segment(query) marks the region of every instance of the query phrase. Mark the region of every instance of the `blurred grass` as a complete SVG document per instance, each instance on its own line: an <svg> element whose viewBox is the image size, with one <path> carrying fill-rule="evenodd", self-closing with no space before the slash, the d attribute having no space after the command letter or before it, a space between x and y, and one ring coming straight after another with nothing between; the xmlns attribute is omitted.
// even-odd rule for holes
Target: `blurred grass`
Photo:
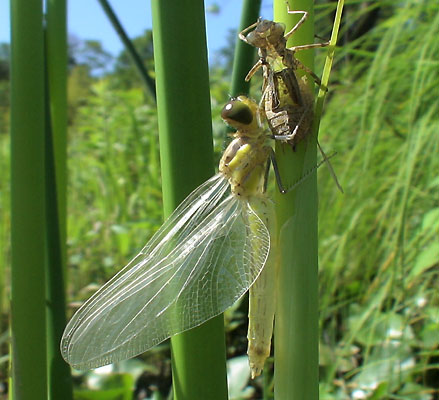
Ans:
<svg viewBox="0 0 439 400"><path fill-rule="evenodd" d="M319 168L320 304L321 349L320 354L320 398L325 399L345 399L361 391L378 399L392 398L389 393L396 393L403 399L412 399L423 392L426 400L437 387L439 344L439 234L439 119L438 115L439 55L439 17L434 2L380 2L347 4L342 35L351 39L353 30L372 8L380 11L373 29L338 48L320 130L320 142L326 151L336 150L339 154L331 160L346 194L340 195L325 168ZM153 106L146 105L141 88L128 91L113 91L109 82L104 79L94 85L85 105L81 106L70 129L69 146L68 230L69 290L70 300L84 300L94 288L90 283L101 284L112 275L143 246L162 221L161 191L156 112ZM0 266L3 273L9 265L9 138L3 134L0 139ZM218 115L226 93L217 71L213 74L218 81L211 89L215 129L222 126ZM317 8L318 35L328 37L334 6ZM245 313L237 309L228 339L232 348L245 349L244 338L233 338L234 332L245 332L245 327L235 326ZM1 293L2 317L7 315L7 279ZM319 51L322 63L326 52Z"/></svg>
<svg viewBox="0 0 439 400"><path fill-rule="evenodd" d="M155 107L144 104L143 93L139 88L126 91L116 91L109 89L109 83L103 80L93 85L93 93L88 99L88 106L80 108L76 122L70 129L69 166L70 183L68 203L70 207L68 215L69 236L69 265L74 270L70 274L70 280L75 283L69 287L74 294L91 282L100 284L111 276L132 256L142 247L162 222L161 185L158 146L157 119Z"/></svg>
<svg viewBox="0 0 439 400"><path fill-rule="evenodd" d="M331 85L331 94L321 126L320 137L325 148L333 148L340 153L333 161L346 193L340 197L325 170L320 174L320 286L322 345L327 353L324 378L327 383L343 377L345 370L363 372L364 385L360 373L352 380L369 395L374 391L372 383L386 386L386 395L402 388L411 374L411 382L423 381L425 372L418 367L439 349L439 314L431 311L439 306L438 281L439 250L438 246L439 220L430 214L438 215L439 197L437 172L439 168L438 148L439 144L438 95L439 75L438 50L439 16L431 3L418 3L409 1L365 36L336 52L338 67L338 85ZM436 339L426 347L423 341L426 327L436 323ZM377 359L377 353L389 349L390 344L397 346L384 371L378 367L389 361L387 357ZM343 384L340 390L347 396L349 389ZM374 361L375 374L366 366ZM404 349L399 358L397 350Z"/></svg>

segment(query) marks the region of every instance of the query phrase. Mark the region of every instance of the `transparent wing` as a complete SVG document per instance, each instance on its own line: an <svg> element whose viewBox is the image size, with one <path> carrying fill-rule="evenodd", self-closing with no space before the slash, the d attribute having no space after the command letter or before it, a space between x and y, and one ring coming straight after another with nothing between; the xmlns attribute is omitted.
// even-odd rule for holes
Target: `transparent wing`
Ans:
<svg viewBox="0 0 439 400"><path fill-rule="evenodd" d="M80 308L67 325L61 343L61 352L66 361L74 367L80 369L93 368L132 357L143 352L173 335L194 327L219 314L229 307L248 290L261 271L266 261L270 245L269 234L265 225L244 200L239 199L230 193L228 182L222 175L218 174L196 189L173 213L145 247L133 260L98 291Z"/></svg>

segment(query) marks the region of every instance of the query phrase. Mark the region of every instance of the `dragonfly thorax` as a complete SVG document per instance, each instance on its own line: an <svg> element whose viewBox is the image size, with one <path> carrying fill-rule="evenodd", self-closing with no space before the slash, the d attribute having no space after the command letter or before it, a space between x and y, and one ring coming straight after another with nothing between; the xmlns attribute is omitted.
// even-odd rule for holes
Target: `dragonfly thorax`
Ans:
<svg viewBox="0 0 439 400"><path fill-rule="evenodd" d="M258 195L264 192L265 186L265 172L270 151L270 147L265 144L266 138L263 130L260 126L258 120L257 115L259 111L258 105L253 101L243 96L230 100L225 106L222 111L221 115L223 119L237 130L234 134L235 139L232 141L224 152L220 161L219 170L228 180L231 186L231 190L235 195L245 197Z"/></svg>
<svg viewBox="0 0 439 400"><path fill-rule="evenodd" d="M264 145L261 141L242 137L238 137L231 142L225 151L219 165L219 171L226 176L231 186L231 191L236 195L242 197L256 196L262 194L265 189L265 175L266 167L269 155L270 147Z"/></svg>

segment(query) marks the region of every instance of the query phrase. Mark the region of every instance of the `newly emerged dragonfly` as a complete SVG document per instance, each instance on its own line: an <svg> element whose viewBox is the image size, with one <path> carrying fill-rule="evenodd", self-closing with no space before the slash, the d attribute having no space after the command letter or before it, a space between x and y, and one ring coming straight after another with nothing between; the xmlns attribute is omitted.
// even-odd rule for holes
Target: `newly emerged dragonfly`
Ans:
<svg viewBox="0 0 439 400"><path fill-rule="evenodd" d="M295 74L298 68L302 69L312 76L316 83L321 87L321 80L315 73L295 58L295 52L302 50L327 46L329 42L287 47L287 41L291 36L306 20L308 13L304 11L293 11L288 8L288 14L303 14L301 18L289 32L285 33L285 28L283 24L259 18L257 22L243 30L239 35L240 39L253 46L258 48L259 59L244 79L249 80L259 68L263 68L263 82L261 104L265 112L265 116L271 131L279 139L283 138L295 148L295 145L311 134L312 130L314 100L306 76L299 78ZM327 156L317 140L318 147L339 190L343 191L330 162Z"/></svg>
<svg viewBox="0 0 439 400"><path fill-rule="evenodd" d="M274 247L276 243L272 203L265 194L267 174L272 150L258 118L259 107L255 102L241 96L226 104L222 112L223 119L236 129L233 140L225 151L221 159L218 173L192 192L173 213L135 258L99 290L76 312L66 327L61 343L61 351L65 360L77 369L94 368L138 355L173 335L197 326L224 311L250 289L249 326L249 361L253 377L259 375L270 350L274 312Z"/></svg>

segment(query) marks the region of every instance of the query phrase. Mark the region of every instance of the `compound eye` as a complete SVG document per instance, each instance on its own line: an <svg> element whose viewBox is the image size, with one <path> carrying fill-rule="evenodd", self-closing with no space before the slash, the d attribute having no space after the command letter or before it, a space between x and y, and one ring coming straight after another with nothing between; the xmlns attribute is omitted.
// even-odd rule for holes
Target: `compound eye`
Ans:
<svg viewBox="0 0 439 400"><path fill-rule="evenodd" d="M274 23L272 27L272 32L279 37L285 36L284 35L285 29L285 25L282 23Z"/></svg>
<svg viewBox="0 0 439 400"><path fill-rule="evenodd" d="M234 121L242 124L249 125L253 120L253 115L251 109L245 104L238 100L231 100L224 106L221 113L221 117L226 120Z"/></svg>

